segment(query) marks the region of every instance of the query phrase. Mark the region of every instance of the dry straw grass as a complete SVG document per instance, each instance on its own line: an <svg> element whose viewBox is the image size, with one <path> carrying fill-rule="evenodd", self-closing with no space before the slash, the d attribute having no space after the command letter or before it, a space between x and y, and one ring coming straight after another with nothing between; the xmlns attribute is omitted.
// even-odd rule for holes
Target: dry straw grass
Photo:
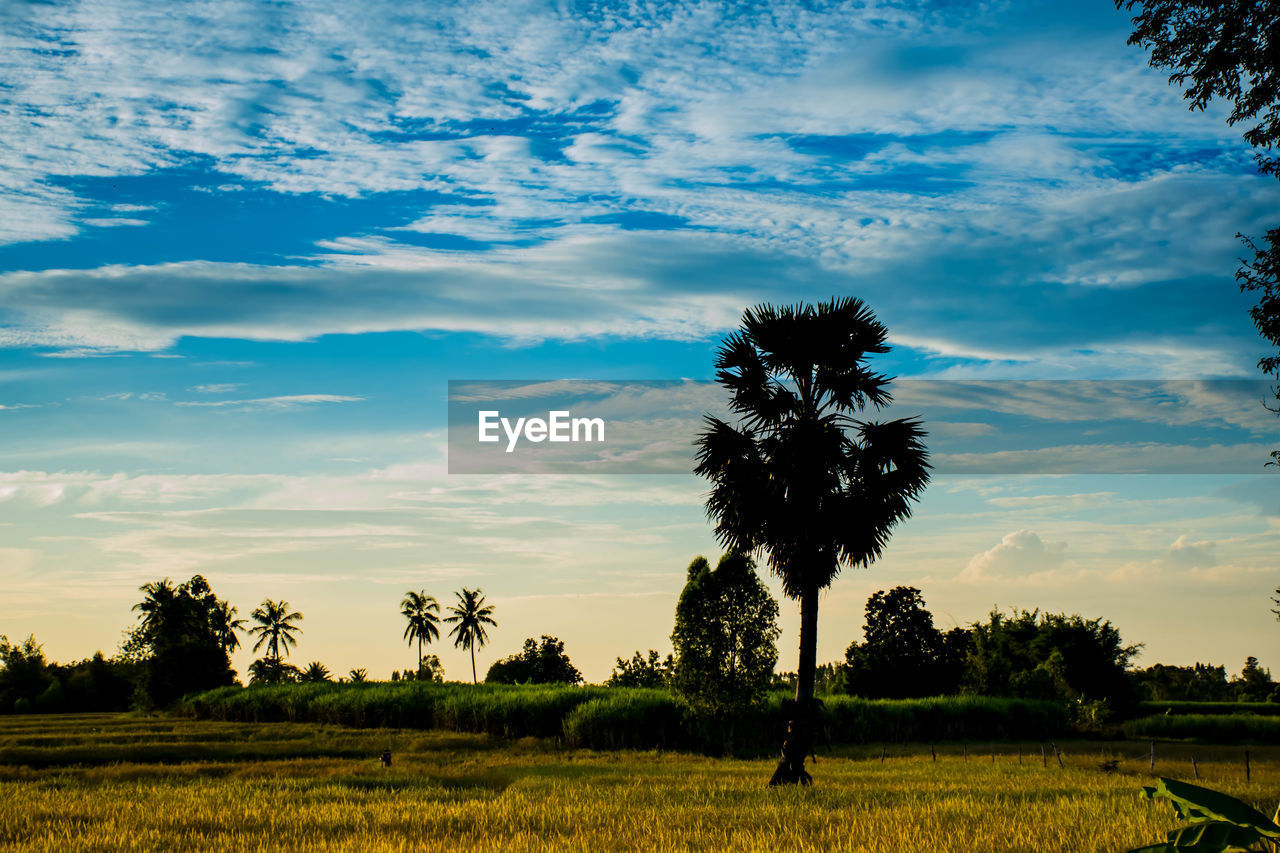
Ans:
<svg viewBox="0 0 1280 853"><path fill-rule="evenodd" d="M927 748L893 748L882 762L879 748L862 748L819 760L812 790L768 790L769 760L725 760L673 753L563 751L542 740L507 742L485 736L435 732L355 730L304 724L238 724L85 716L0 718L0 849L31 851L121 850L554 850L1043 851L1115 851L1159 839L1174 822L1170 808L1140 799L1137 789L1148 780L1145 743L1117 753L1114 745L1067 745L1066 769L1041 765L1038 747L1024 744L1024 763L1017 763L1018 745L1000 744L993 762L990 747L949 745L934 762ZM1238 748L1195 747L1200 774L1212 785L1272 811L1280 794L1280 767L1275 749L1254 748L1252 782L1245 785ZM1158 773L1190 778L1190 748L1160 747ZM377 753L389 746L395 756L390 769L379 767ZM1119 772L1100 772L1100 760L1119 756ZM121 750L139 750L141 759L121 760ZM195 750L198 759L178 763L184 750Z"/></svg>

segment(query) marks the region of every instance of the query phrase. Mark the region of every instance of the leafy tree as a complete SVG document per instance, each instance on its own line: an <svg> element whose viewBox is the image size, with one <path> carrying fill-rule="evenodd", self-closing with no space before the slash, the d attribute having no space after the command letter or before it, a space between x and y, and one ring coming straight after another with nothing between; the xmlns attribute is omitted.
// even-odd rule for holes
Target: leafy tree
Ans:
<svg viewBox="0 0 1280 853"><path fill-rule="evenodd" d="M349 671L348 680L352 683L363 683L367 682L367 670L364 668L354 668Z"/></svg>
<svg viewBox="0 0 1280 853"><path fill-rule="evenodd" d="M416 640L417 646L417 660L420 666L423 659L422 648L424 642L428 644L439 637L438 625L439 621L439 606L436 600L422 591L408 591L401 603L401 613L408 623L403 636L411 647Z"/></svg>
<svg viewBox="0 0 1280 853"><path fill-rule="evenodd" d="M1270 671L1259 666L1258 658L1248 655L1243 668L1240 677L1232 682L1238 701L1259 702L1267 701L1275 690L1276 686L1272 679Z"/></svg>
<svg viewBox="0 0 1280 853"><path fill-rule="evenodd" d="M68 710L66 706L66 695L60 680L53 678L44 692L36 698L34 705L36 711L42 713L60 713Z"/></svg>
<svg viewBox="0 0 1280 853"><path fill-rule="evenodd" d="M332 681L330 670L322 663L318 661L312 661L300 674L299 681L310 683L323 683Z"/></svg>
<svg viewBox="0 0 1280 853"><path fill-rule="evenodd" d="M477 683L475 663L475 648L484 646L488 640L486 626L496 627L497 623L493 620L494 606L486 604L484 595L480 589L473 590L465 587L456 593L457 603L449 607L448 611L451 615L442 619L446 623L455 624L449 634L455 641L455 647L470 650L473 673L473 683Z"/></svg>
<svg viewBox="0 0 1280 853"><path fill-rule="evenodd" d="M929 467L920 422L908 418L877 424L856 419L866 406L880 407L891 402L888 378L869 369L867 355L888 352L887 330L862 301L846 297L813 306L776 307L762 304L743 313L741 328L722 343L716 358L717 381L730 391L730 408L740 421L735 426L708 415L706 430L699 436L697 473L712 481L707 507L718 539L729 551L767 555L769 568L782 580L783 593L800 602L800 646L796 692L780 762L770 784L811 782L803 763L811 751L817 708L814 701L818 597L844 566L867 566L882 554L893 528L908 515L927 483Z"/></svg>
<svg viewBox="0 0 1280 853"><path fill-rule="evenodd" d="M108 662L99 651L90 659L64 665L45 660L41 645L31 636L19 644L11 644L6 637L0 635L0 714L12 711L71 712L96 712L123 711L129 707L134 688L135 665L113 660Z"/></svg>
<svg viewBox="0 0 1280 853"><path fill-rule="evenodd" d="M1214 666L1197 662L1192 666L1177 666L1157 664L1133 674L1134 689L1139 697L1155 701L1229 701L1231 694L1224 665Z"/></svg>
<svg viewBox="0 0 1280 853"><path fill-rule="evenodd" d="M878 591L868 599L865 609L864 643L851 643L846 652L847 691L851 693L872 698L896 698L952 694L959 689L964 669L964 658L967 652L967 632L959 628L945 634L935 627L919 590L913 587L900 586L888 591Z"/></svg>
<svg viewBox="0 0 1280 853"><path fill-rule="evenodd" d="M815 695L826 695L847 693L847 666L844 661L818 664L815 668L815 680L814 685ZM795 691L798 679L795 672L775 672L771 680L770 690Z"/></svg>
<svg viewBox="0 0 1280 853"><path fill-rule="evenodd" d="M1171 71L1169 82L1182 86L1191 110L1203 110L1214 97L1232 104L1228 125L1246 124L1243 139L1253 147L1260 172L1280 177L1280 157L1273 152L1280 135L1280 7L1278 0L1115 0L1117 9L1140 10L1131 20L1135 28L1127 42L1150 50L1150 66ZM1249 312L1258 331L1270 344L1280 347L1280 227L1269 230L1260 243L1237 234L1253 252L1253 260L1243 261L1235 276L1241 290L1259 293L1259 301ZM1259 359L1258 369L1280 382L1280 353ZM1271 452L1272 465L1280 463L1280 450ZM1272 391L1280 401L1280 383Z"/></svg>
<svg viewBox="0 0 1280 853"><path fill-rule="evenodd" d="M445 670L438 656L431 653L420 658L418 670L416 674L417 680L427 681L437 683L444 683Z"/></svg>
<svg viewBox="0 0 1280 853"><path fill-rule="evenodd" d="M971 627L972 647L969 653L965 685L968 692L991 696L1015 696L1027 698L1107 699L1113 707L1123 707L1135 699L1127 670L1129 662L1142 645L1124 645L1117 629L1102 619L1087 620L1078 615L1042 614L1038 611L1016 611L1008 617L993 610L987 623L976 623Z"/></svg>
<svg viewBox="0 0 1280 853"><path fill-rule="evenodd" d="M755 563L743 553L724 554L713 571L705 557L697 557L687 569L687 581L677 604L672 642L675 651L671 682L675 690L711 724L720 727L726 751L731 751L735 718L745 709L760 700L768 688L778 655L776 646L778 606L755 572Z"/></svg>
<svg viewBox="0 0 1280 853"><path fill-rule="evenodd" d="M248 632L258 638L253 647L255 653L265 645L268 652L267 659L271 661L274 669L280 671L282 657L288 655L290 648L296 646L297 640L296 635L303 632L295 623L304 620L301 612L291 611L289 602L266 599L250 614L254 624Z"/></svg>
<svg viewBox="0 0 1280 853"><path fill-rule="evenodd" d="M234 608L217 598L203 576L197 575L176 587L168 578L140 586L145 598L132 609L139 614L139 622L125 642L126 658L138 660L142 668L139 688L140 699L145 705L166 706L187 693L231 684L236 680L229 655L235 630Z"/></svg>
<svg viewBox="0 0 1280 853"><path fill-rule="evenodd" d="M61 682L64 689L66 709L77 712L103 712L128 710L130 704L139 669L136 665L115 659L107 660L99 650L91 658L63 666L55 664L50 667L51 673Z"/></svg>
<svg viewBox="0 0 1280 853"><path fill-rule="evenodd" d="M48 664L44 656L43 649L33 636L29 636L21 644L13 644L4 636L0 635L0 713L10 712L20 700L25 702L24 707L30 708L38 697L46 691L54 679L48 671Z"/></svg>
<svg viewBox="0 0 1280 853"><path fill-rule="evenodd" d="M526 639L521 652L494 663L486 674L486 683L515 684L545 684L552 683L579 684L584 679L564 651L564 642L555 637L542 634L540 642L532 638Z"/></svg>
<svg viewBox="0 0 1280 853"><path fill-rule="evenodd" d="M669 653L665 659L661 659L658 651L650 649L645 657L638 649L629 661L618 656L614 670L606 682L606 686L644 688L659 688L667 685L674 667L674 657Z"/></svg>
<svg viewBox="0 0 1280 853"><path fill-rule="evenodd" d="M415 671L407 669L402 672L393 670L392 681L412 681L416 680L443 684L445 672L443 665L437 655L424 655L420 660L419 669Z"/></svg>

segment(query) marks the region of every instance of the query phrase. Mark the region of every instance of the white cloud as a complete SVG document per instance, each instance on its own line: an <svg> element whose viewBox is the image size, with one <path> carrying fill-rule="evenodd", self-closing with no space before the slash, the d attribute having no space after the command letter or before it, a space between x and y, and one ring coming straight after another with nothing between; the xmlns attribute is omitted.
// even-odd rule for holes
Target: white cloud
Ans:
<svg viewBox="0 0 1280 853"><path fill-rule="evenodd" d="M327 333L425 329L502 333L518 340L608 335L696 338L732 326L741 307L756 298L862 292L890 318L898 340L928 351L1053 373L1240 372L1257 359L1239 328L1202 316L1193 336L1135 335L1119 296L1076 299L1064 314L1053 287L1129 290L1168 278L1225 277L1237 251L1230 234L1256 231L1275 208L1275 185L1246 177L1247 157L1216 109L1194 115L1124 40L1122 17L1096 27L1007 15L983 7L779 6L731 13L715 5L563 11L537 3L436 4L427 27L418 11L395 5L195 5L160 13L138 1L28 9L11 17L0 132L25 144L0 157L0 240L62 239L81 227L143 223L126 215L153 209L162 223L166 204L96 204L63 187L70 179L141 175L177 165L210 172L194 182L215 193L239 189L352 197L392 191L433 189L454 200L410 213L407 226L372 235L354 221L347 236L326 237L319 268L192 263L11 274L0 285L16 319L0 330L0 346L59 348L62 355L164 348L183 335L300 341ZM407 234L467 236L502 248L473 256L422 249ZM1145 303L1148 329L1175 328L1188 311L1177 296ZM648 213L689 234L636 236L610 221ZM972 289L965 313L950 310L957 286Z"/></svg>
<svg viewBox="0 0 1280 853"><path fill-rule="evenodd" d="M197 407L226 408L238 411L263 410L280 410L297 408L302 406L325 403L357 402L366 399L358 396L323 394L299 394L250 399L205 401L176 401L175 405L189 407Z"/></svg>
<svg viewBox="0 0 1280 853"><path fill-rule="evenodd" d="M966 583L983 583L1015 580L1021 581L1055 572L1063 565L1067 544L1059 542L1046 542L1034 531L1023 529L1005 535L997 545L974 556L957 578Z"/></svg>
<svg viewBox="0 0 1280 853"><path fill-rule="evenodd" d="M112 218L99 218L91 217L80 220L82 224L93 227L105 228L118 227L134 227L147 225L150 221L141 219L120 217Z"/></svg>
<svg viewBox="0 0 1280 853"><path fill-rule="evenodd" d="M1162 567L1177 570L1203 569L1217 565L1217 559L1214 553L1217 543L1209 540L1196 542L1189 541L1187 535L1183 534L1174 541L1167 552L1157 562Z"/></svg>
<svg viewBox="0 0 1280 853"><path fill-rule="evenodd" d="M199 393L215 394L230 393L242 387L242 383L210 383L189 387L188 391Z"/></svg>

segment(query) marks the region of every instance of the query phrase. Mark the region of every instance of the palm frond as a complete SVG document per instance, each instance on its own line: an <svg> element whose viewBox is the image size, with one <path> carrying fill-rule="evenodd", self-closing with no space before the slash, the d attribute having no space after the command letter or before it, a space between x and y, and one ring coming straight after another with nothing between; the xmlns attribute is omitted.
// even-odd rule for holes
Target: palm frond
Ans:
<svg viewBox="0 0 1280 853"><path fill-rule="evenodd" d="M766 555L770 569L782 579L784 592L795 597L806 587L829 585L843 565L866 565L881 555L894 525L906 518L928 482L930 468L920 421L907 419L871 424L857 419L864 408L880 408L891 403L890 378L868 368L867 355L888 352L887 331L864 302L848 296L816 305L757 305L744 312L740 330L727 338L716 355L717 381L728 390L737 425L709 416L696 442L696 473L711 482L705 505L718 541L729 550Z"/></svg>

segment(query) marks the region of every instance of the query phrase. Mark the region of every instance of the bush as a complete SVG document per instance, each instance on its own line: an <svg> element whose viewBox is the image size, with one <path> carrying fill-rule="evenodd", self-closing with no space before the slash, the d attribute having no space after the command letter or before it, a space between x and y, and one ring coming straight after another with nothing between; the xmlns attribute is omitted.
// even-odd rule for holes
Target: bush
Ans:
<svg viewBox="0 0 1280 853"><path fill-rule="evenodd" d="M1280 716L1280 702L1220 702L1198 701L1145 701L1139 704L1137 716L1146 716L1160 714L1183 715L1224 715L1249 714L1267 716Z"/></svg>
<svg viewBox="0 0 1280 853"><path fill-rule="evenodd" d="M656 689L614 689L608 694L577 706L564 719L564 730L567 741L574 746L596 749L660 749L689 748L697 746L696 723L690 708L666 690Z"/></svg>
<svg viewBox="0 0 1280 853"><path fill-rule="evenodd" d="M35 703L36 710L41 713L57 713L63 711L65 707L65 692L60 681L53 679L47 689L36 698Z"/></svg>
<svg viewBox="0 0 1280 853"><path fill-rule="evenodd" d="M552 737L561 735L563 719L573 707L605 693L605 688L577 688L566 686L483 685L444 684L422 681L387 683L316 683L222 688L186 698L180 708L196 717L245 722L310 721L361 727L403 727L489 733L506 737Z"/></svg>
<svg viewBox="0 0 1280 853"><path fill-rule="evenodd" d="M201 718L241 722L306 721L362 727L415 728L487 733L508 738L564 736L571 745L599 749L693 749L722 747L721 734L692 712L688 705L664 689L549 686L443 684L403 681L392 683L341 684L323 683L221 688L186 698L181 707L188 713ZM1068 731L1069 713L1061 703L963 696L902 700L869 700L835 695L825 700L822 743L835 744L918 741L1032 739L1055 737ZM738 749L753 751L777 749L786 725L785 694L776 691L737 722L734 738Z"/></svg>
<svg viewBox="0 0 1280 853"><path fill-rule="evenodd" d="M564 649L564 642L555 637L542 634L540 642L532 638L526 639L520 653L494 663L486 674L485 682L489 684L577 684L583 681L581 674L572 664Z"/></svg>
<svg viewBox="0 0 1280 853"><path fill-rule="evenodd" d="M1280 718L1256 714L1211 714L1155 715L1128 721L1123 726L1125 736L1133 738L1191 739L1221 743L1247 743L1280 744Z"/></svg>
<svg viewBox="0 0 1280 853"><path fill-rule="evenodd" d="M850 697L833 696L825 700L825 719L829 739L834 743L854 743L967 740L1040 739L1062 735L1069 729L1069 714L1065 706L1057 702L1005 698L954 696L899 700L862 700Z"/></svg>

